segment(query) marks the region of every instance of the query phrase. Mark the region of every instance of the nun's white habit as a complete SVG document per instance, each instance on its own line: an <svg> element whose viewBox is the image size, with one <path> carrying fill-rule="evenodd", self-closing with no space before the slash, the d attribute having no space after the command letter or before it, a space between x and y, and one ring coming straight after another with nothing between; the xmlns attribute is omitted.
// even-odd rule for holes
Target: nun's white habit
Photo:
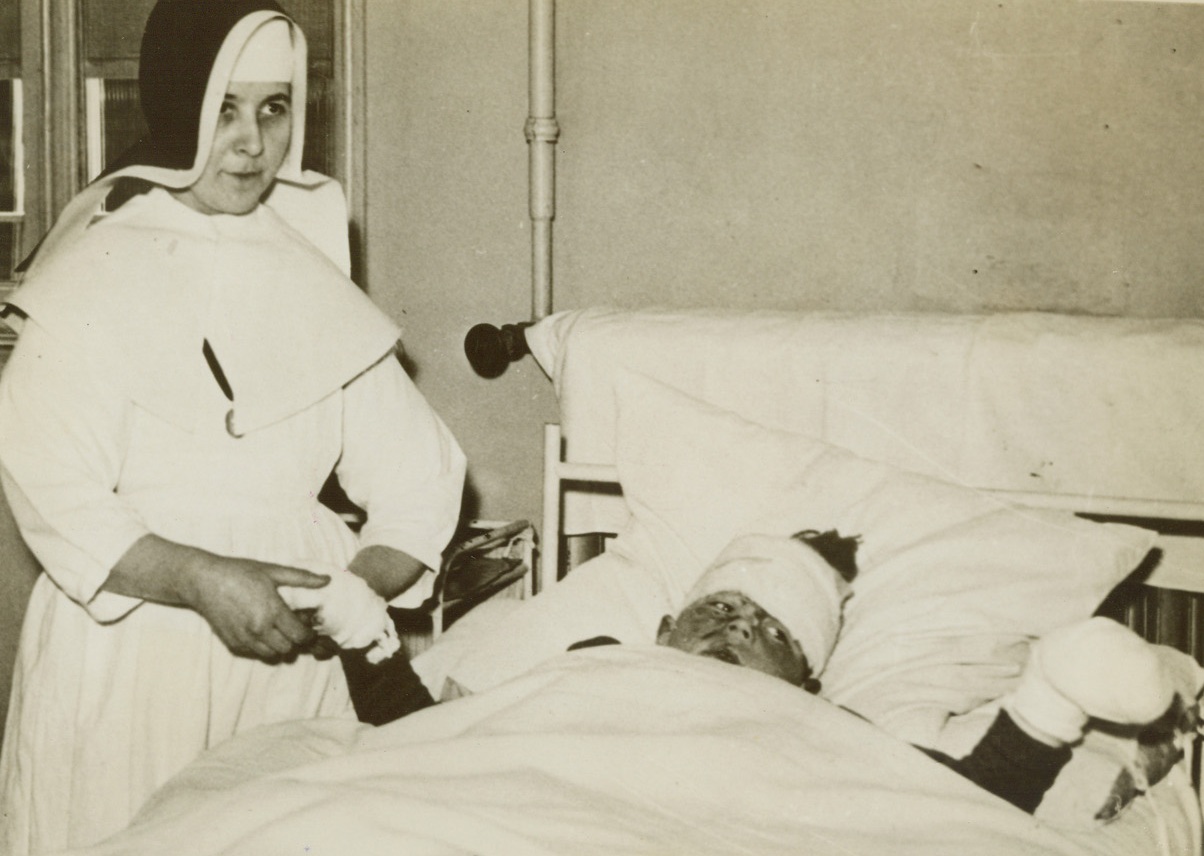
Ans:
<svg viewBox="0 0 1204 856"><path fill-rule="evenodd" d="M308 656L278 666L232 655L196 612L108 593L101 588L115 562L145 533L222 554L340 573L364 545L387 544L435 568L458 515L465 461L454 439L405 374L392 352L399 331L344 275L342 241L322 225L346 226L338 187L299 170L297 153L267 204L244 216L198 214L159 186L97 220L86 199L64 214L11 303L27 319L0 385L0 474L21 531L46 571L36 582L23 629L0 771L0 852L15 855L90 843L124 827L148 795L201 751L239 731L283 719L353 715L339 661ZM278 16L269 3L250 1L255 10L230 30L209 78L203 111L224 92L231 62L256 24ZM368 522L358 537L316 497L332 468L350 497L367 509ZM188 186L189 171L134 167L125 172L175 187ZM416 606L429 591L429 573L400 602ZM203 165L206 145L203 116L196 160ZM299 48L301 76L293 88L303 96L304 50Z"/></svg>

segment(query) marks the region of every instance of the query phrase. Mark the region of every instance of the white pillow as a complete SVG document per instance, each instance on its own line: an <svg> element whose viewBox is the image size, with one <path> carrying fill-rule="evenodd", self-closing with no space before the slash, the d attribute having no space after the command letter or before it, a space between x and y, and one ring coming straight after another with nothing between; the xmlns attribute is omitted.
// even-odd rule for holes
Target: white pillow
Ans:
<svg viewBox="0 0 1204 856"><path fill-rule="evenodd" d="M618 388L617 465L633 521L615 542L667 588L675 610L700 572L733 536L744 533L789 534L803 529L830 530L861 538L859 569L839 642L822 677L825 697L860 713L906 741L933 746L948 717L968 712L1004 694L1012 685L1027 654L1028 641L1056 627L1091 616L1107 593L1133 570L1151 547L1155 533L1137 527L1089 522L1071 514L1010 505L984 493L871 461L807 436L767 428L634 373Z"/></svg>

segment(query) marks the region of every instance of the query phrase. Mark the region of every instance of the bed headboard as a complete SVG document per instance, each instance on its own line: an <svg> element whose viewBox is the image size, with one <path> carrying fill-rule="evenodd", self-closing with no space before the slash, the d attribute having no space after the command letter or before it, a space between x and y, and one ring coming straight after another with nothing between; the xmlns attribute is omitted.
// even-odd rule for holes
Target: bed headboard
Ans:
<svg viewBox="0 0 1204 856"><path fill-rule="evenodd" d="M615 392L632 374L643 375L769 426L809 434L869 458L1000 495L1023 504L1059 508L1105 519L1122 519L1164 531L1146 583L1165 589L1204 593L1204 462L1193 427L1204 424L1204 397L1197 388L1204 373L1204 321L1128 319L1025 313L988 316L708 311L633 311L593 308L557 313L525 331L531 350L556 387L561 409L561 425L550 427L545 441L545 555L538 583L546 587L558 578L567 555L559 537L620 531L628 513L614 485ZM1195 596L1158 610L1158 595L1117 605L1133 623L1200 657L1199 605Z"/></svg>
<svg viewBox="0 0 1204 856"><path fill-rule="evenodd" d="M982 488L1190 501L1204 497L1204 460L1194 436L1182 427L1204 424L1204 400L1196 383L1204 366L1204 322L1090 317L1034 313L975 315L681 311L671 312L588 309L555 314L525 332L532 351L557 388L568 460L609 464L614 450L614 389L628 373L644 375L772 427L805 432L869 458Z"/></svg>

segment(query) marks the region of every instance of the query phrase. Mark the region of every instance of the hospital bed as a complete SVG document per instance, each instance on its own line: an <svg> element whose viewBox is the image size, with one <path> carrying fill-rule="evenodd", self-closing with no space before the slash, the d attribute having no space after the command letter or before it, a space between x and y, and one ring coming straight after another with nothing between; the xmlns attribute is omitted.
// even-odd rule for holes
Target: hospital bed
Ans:
<svg viewBox="0 0 1204 856"><path fill-rule="evenodd" d="M1045 632L1104 610L1158 642L1200 658L1199 592L1204 591L1204 462L1195 428L1204 422L1204 323L1033 314L982 316L585 309L554 314L523 333L561 400L560 423L546 428L545 503L537 594L528 600L491 600L466 615L414 662L432 692L460 698L377 729L330 721L287 723L235 738L194 763L155 797L129 831L87 853L155 853L168 840L176 853L769 854L1195 854L1201 852L1200 803L1193 782L1192 734L1178 736L1186 756L1155 782L1147 780L1139 735L1101 726L1091 729L1034 818L985 793L916 750L917 744L957 755L972 746L1021 672L1030 643ZM678 610L693 579L732 536L832 528L860 538L860 572L819 698L765 675L648 644L662 615ZM570 644L600 634L624 644L565 653Z"/></svg>

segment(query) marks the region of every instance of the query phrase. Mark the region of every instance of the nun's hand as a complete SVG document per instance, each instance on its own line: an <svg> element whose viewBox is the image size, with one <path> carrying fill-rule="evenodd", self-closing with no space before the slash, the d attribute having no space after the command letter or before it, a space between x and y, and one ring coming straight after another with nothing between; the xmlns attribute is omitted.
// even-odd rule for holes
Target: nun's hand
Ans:
<svg viewBox="0 0 1204 856"><path fill-rule="evenodd" d="M215 554L195 547L183 545L149 533L136 541L116 563L102 587L116 594L190 608L205 618L215 633L234 654L275 662L293 655L310 644L316 636L309 622L292 611L277 592L277 586L320 588L329 582L328 576L293 567Z"/></svg>
<svg viewBox="0 0 1204 856"><path fill-rule="evenodd" d="M329 583L329 577L298 568L255 561L214 556L204 569L195 575L187 605L203 616L228 649L236 655L254 657L267 662L279 662L314 643L315 634L309 622L289 608L276 589L280 586L319 588Z"/></svg>

